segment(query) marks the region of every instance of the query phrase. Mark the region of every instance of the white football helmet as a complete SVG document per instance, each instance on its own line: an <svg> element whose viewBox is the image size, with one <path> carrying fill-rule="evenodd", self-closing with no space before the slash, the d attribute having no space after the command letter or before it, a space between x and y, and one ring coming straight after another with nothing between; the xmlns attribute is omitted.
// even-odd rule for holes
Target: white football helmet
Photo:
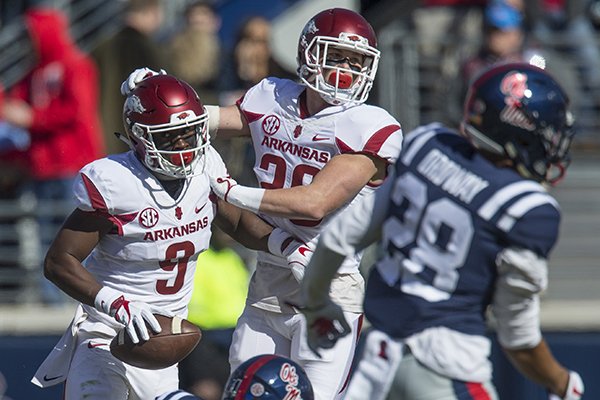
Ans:
<svg viewBox="0 0 600 400"><path fill-rule="evenodd" d="M338 8L334 8L320 12L308 21L303 30L299 39L297 60L298 64L298 76L304 84L318 92L327 103L335 105L351 102L362 103L366 101L373 84L377 70L380 57L375 32L369 23L359 14L350 10ZM342 67L345 62L350 68ZM354 54L351 58L346 54Z"/></svg>

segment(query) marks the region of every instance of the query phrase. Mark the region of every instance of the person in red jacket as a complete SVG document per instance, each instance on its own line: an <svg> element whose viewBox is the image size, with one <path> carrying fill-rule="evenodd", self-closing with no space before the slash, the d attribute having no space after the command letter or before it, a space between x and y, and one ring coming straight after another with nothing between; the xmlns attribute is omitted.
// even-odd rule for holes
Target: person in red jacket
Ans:
<svg viewBox="0 0 600 400"><path fill-rule="evenodd" d="M26 188L35 194L40 212L46 208L53 216L39 218L42 240L41 254L46 245L42 237L52 237L66 216L61 210L71 210L71 188L73 180L80 168L104 154L104 149L97 108L98 87L96 67L89 57L77 48L69 33L67 20L61 11L48 8L31 8L23 15L36 57L33 69L11 88L0 105L0 120L29 131L31 142L27 149L13 152L2 157L23 166L31 178L31 186Z"/></svg>

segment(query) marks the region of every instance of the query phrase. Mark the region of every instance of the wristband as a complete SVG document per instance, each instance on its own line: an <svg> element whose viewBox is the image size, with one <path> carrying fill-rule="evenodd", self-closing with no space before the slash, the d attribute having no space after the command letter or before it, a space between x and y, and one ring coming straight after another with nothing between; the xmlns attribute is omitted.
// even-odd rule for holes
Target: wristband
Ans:
<svg viewBox="0 0 600 400"><path fill-rule="evenodd" d="M211 139L215 138L219 128L220 118L220 107L215 105L206 105L205 108L208 115L208 132Z"/></svg>
<svg viewBox="0 0 600 400"><path fill-rule="evenodd" d="M120 297L125 296L120 292L107 286L103 286L97 294L94 301L94 306L97 310L106 314L110 315L111 305Z"/></svg>
<svg viewBox="0 0 600 400"><path fill-rule="evenodd" d="M234 185L226 194L225 201L239 207L250 211L254 213L258 213L266 189L249 187L238 185Z"/></svg>
<svg viewBox="0 0 600 400"><path fill-rule="evenodd" d="M268 238L268 248L270 253L284 258L282 246L283 248L287 243L292 238L289 233L279 228L274 228Z"/></svg>

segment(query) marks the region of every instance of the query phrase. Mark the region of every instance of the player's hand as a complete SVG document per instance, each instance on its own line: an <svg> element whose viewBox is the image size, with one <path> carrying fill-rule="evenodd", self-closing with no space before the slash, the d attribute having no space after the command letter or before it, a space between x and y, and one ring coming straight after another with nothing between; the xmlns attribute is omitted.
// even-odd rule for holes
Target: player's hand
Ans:
<svg viewBox="0 0 600 400"><path fill-rule="evenodd" d="M580 400L584 393L584 384L581 377L578 373L574 371L570 371L568 384L565 396L561 398L558 395L552 394L549 395L549 400Z"/></svg>
<svg viewBox="0 0 600 400"><path fill-rule="evenodd" d="M289 267L295 279L300 283L301 283L304 277L306 267L313 253L313 250L310 245L296 240L291 240L289 244L283 249L282 254L286 259Z"/></svg>
<svg viewBox="0 0 600 400"><path fill-rule="evenodd" d="M161 327L153 313L171 316L171 313L143 302L127 300L123 294L116 290L104 286L98 293L95 299L95 308L100 311L112 317L118 322L124 325L127 332L131 338L133 343L139 343L140 338L145 341L150 339L146 323L147 323L154 333L161 333Z"/></svg>
<svg viewBox="0 0 600 400"><path fill-rule="evenodd" d="M227 202L231 193L232 189L239 185L236 181L228 175L220 176L214 176L209 173L210 184L213 192L220 198Z"/></svg>
<svg viewBox="0 0 600 400"><path fill-rule="evenodd" d="M212 174L212 171L207 170L212 191L217 196L226 202L243 209L247 210L258 214L265 189L259 188L248 187L240 185L229 175L223 175L217 176Z"/></svg>
<svg viewBox="0 0 600 400"><path fill-rule="evenodd" d="M121 87L121 91L122 95L127 96L134 90L138 83L147 78L152 76L159 75L165 75L166 73L165 69L160 69L158 72L146 67L144 67L135 70L130 74L126 80L122 82Z"/></svg>
<svg viewBox="0 0 600 400"><path fill-rule="evenodd" d="M328 297L324 304L304 307L296 307L305 315L307 326L307 340L309 348L320 358L319 349L330 349L335 345L338 339L351 333L351 329L344 316L342 308L336 304Z"/></svg>

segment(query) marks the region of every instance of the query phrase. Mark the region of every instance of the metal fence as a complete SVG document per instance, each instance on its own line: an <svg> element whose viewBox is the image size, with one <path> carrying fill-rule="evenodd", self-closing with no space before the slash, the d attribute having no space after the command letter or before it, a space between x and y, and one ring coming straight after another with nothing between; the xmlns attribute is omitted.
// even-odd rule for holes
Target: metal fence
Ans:
<svg viewBox="0 0 600 400"><path fill-rule="evenodd" d="M408 131L422 124L437 121L454 123L460 120L462 109L461 99L451 90L458 80L458 66L462 56L468 54L465 49L477 49L479 42L467 42L449 34L438 45L438 50L434 56L424 56L421 52L422 42L413 30L409 29L404 21L400 20L390 23L379 31L379 44L382 56L377 77L377 102L401 122L404 130ZM563 33L552 33L540 38L531 34L528 43L536 43L542 54L553 55L552 61L569 78L566 83L561 82L571 96L578 132L574 142L576 148L600 151L600 137L597 133L600 129L600 82L590 82L585 77L585 60L574 55L573 40ZM600 35L594 43L600 48Z"/></svg>

